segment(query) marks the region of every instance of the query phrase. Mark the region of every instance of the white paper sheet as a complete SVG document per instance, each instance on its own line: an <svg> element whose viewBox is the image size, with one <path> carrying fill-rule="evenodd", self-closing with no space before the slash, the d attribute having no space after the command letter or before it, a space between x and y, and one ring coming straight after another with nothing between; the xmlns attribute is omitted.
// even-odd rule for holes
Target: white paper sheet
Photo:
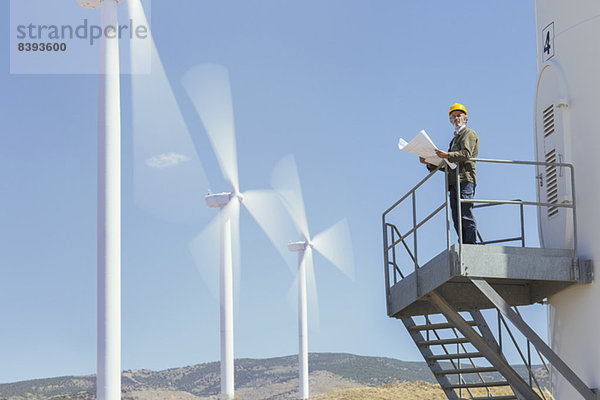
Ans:
<svg viewBox="0 0 600 400"><path fill-rule="evenodd" d="M446 159L442 159L436 155L435 151L437 148L426 132L422 129L409 143L400 137L398 145L399 149L424 158L426 162L438 166L445 161L452 169L456 168L456 164L450 162Z"/></svg>

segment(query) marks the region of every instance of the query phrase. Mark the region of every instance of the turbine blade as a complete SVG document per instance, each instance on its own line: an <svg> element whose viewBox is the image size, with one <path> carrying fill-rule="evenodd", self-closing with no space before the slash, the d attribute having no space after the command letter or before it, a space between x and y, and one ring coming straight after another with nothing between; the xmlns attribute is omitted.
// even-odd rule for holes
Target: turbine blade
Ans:
<svg viewBox="0 0 600 400"><path fill-rule="evenodd" d="M219 251L220 247L220 220L221 216L217 214L209 223L204 230L191 241L188 246L197 268L201 275L202 279L209 290L217 301L219 298L219 279L220 257Z"/></svg>
<svg viewBox="0 0 600 400"><path fill-rule="evenodd" d="M280 198L275 191L267 190L251 190L243 193L243 199L242 203L266 234L292 271L296 270L296 258L288 249L287 245L290 238L294 237L296 233L293 222L290 217Z"/></svg>
<svg viewBox="0 0 600 400"><path fill-rule="evenodd" d="M306 271L306 285L307 291L308 313L309 329L315 332L320 332L320 321L317 289L314 268L312 252L311 248L308 246L304 253L304 259Z"/></svg>
<svg viewBox="0 0 600 400"><path fill-rule="evenodd" d="M294 312L298 312L298 274L295 274L294 280L292 284L289 288L286 295L286 299L289 306Z"/></svg>
<svg viewBox="0 0 600 400"><path fill-rule="evenodd" d="M305 263L306 277L307 303L308 329L315 332L320 332L320 323L318 301L318 297L311 250L307 248L303 255L303 259ZM288 304L295 312L299 312L299 299L298 295L299 291L299 274L296 273L294 280L287 293L286 298Z"/></svg>
<svg viewBox="0 0 600 400"><path fill-rule="evenodd" d="M297 228L300 232L306 241L310 238L306 216L299 177L295 160L292 154L281 159L275 166L271 179L271 184L281 197L283 202L294 222Z"/></svg>
<svg viewBox="0 0 600 400"><path fill-rule="evenodd" d="M240 209L240 203L237 197L234 197L223 209L223 214L230 220L231 234L231 247L233 282L233 287L234 309L237 310L239 305L240 281L241 264L240 245L239 219Z"/></svg>
<svg viewBox="0 0 600 400"><path fill-rule="evenodd" d="M209 215L203 199L209 184L183 118L150 33L145 39L135 37L130 40L132 99L134 162L134 195L136 204L143 209L166 220L178 222L198 222ZM148 26L140 0L128 0L129 15L135 26Z"/></svg>
<svg viewBox="0 0 600 400"><path fill-rule="evenodd" d="M354 279L354 263L353 250L348 221L344 218L331 227L322 232L314 237L312 241L315 250L321 254L351 279Z"/></svg>
<svg viewBox="0 0 600 400"><path fill-rule="evenodd" d="M212 219L202 232L195 237L188 245L196 266L200 273L203 280L215 298L219 299L219 277L221 261L221 233L223 228L223 224L226 220L230 223L232 267L233 281L233 293L234 299L238 298L239 291L240 265L239 214L239 201L232 199L225 207L220 210L219 214Z"/></svg>
<svg viewBox="0 0 600 400"><path fill-rule="evenodd" d="M193 103L203 123L224 176L230 184L234 193L239 190L237 159L231 94L228 73L224 67L216 64L200 64L189 70L182 79L182 83Z"/></svg>

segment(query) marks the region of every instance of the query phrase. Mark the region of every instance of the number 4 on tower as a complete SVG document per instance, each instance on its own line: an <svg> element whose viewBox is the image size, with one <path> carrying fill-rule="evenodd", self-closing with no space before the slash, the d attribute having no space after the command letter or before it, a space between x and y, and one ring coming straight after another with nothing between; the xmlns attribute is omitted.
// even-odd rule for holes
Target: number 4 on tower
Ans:
<svg viewBox="0 0 600 400"><path fill-rule="evenodd" d="M552 22L547 26L543 29L542 36L543 58L544 63L554 56L554 23Z"/></svg>

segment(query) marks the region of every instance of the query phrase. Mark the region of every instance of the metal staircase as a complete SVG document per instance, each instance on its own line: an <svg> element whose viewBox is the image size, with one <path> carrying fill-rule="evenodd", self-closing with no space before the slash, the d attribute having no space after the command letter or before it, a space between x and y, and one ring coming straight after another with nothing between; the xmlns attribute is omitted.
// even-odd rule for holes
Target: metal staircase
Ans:
<svg viewBox="0 0 600 400"><path fill-rule="evenodd" d="M495 389L502 387L512 390L509 383L495 366L481 366L486 364L484 354L477 349L468 338L461 334L453 323L447 321L445 322L431 323L431 317L426 315L422 324L415 324L415 317L407 317L402 320L410 335L420 351L448 399L463 399L463 393L472 399L490 399L506 400L511 399L522 400L513 392L509 395L494 395ZM469 313L471 317L463 322L468 326L473 327L487 344L498 353L499 347L480 311L473 311ZM479 389L476 393L473 389Z"/></svg>
<svg viewBox="0 0 600 400"><path fill-rule="evenodd" d="M521 400L514 393L509 395L494 395L494 389L501 387L510 388L510 384L494 366L480 366L485 363L483 352L479 352L467 337L463 335L457 330L456 326L448 321L444 322L432 323L429 315L426 315L422 324L417 324L414 317L407 317L402 319L405 326L447 397L451 399L461 399L464 391L471 399ZM478 334L493 348L499 351L499 347L482 315L478 310L470 313L471 318L464 321L465 324L478 330ZM478 394L472 389L479 389Z"/></svg>
<svg viewBox="0 0 600 400"><path fill-rule="evenodd" d="M484 242L485 246L461 244L450 245L450 215L446 173L445 202L422 220L417 222L416 191L437 172L433 171L383 214L384 251L387 310L388 316L401 319L410 335L448 399L494 400L548 400L533 371L531 357L532 347L545 367L547 362L574 387L585 400L598 400L596 393L583 382L522 319L516 307L540 302L572 285L590 283L593 278L592 262L577 260L577 238L575 229L573 249L545 249L525 247L523 205L533 205L539 207L563 207L571 209L575 227L575 193L572 187L572 203L542 203L514 200L468 200L458 199L458 203L473 202L475 208L502 205L517 205L520 210L520 236ZM446 218L446 249L422 265L419 261L417 232L445 208ZM390 214L407 199L412 200L412 224L403 235ZM504 355L503 337L510 338L523 362L522 367L510 365ZM569 164L526 162L475 159L474 161L508 164L545 165L574 168ZM494 334L481 311L488 309L497 312L497 330ZM413 272L401 267L400 252L406 256ZM522 351L515 337L517 333L526 339L527 349ZM505 242L520 242L521 247L509 247L496 245ZM412 235L412 247L406 240Z"/></svg>

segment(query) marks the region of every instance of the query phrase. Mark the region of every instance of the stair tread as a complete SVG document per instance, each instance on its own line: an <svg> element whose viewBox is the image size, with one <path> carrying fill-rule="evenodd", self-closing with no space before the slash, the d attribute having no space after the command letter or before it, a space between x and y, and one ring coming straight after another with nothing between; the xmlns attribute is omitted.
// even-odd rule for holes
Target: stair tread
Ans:
<svg viewBox="0 0 600 400"><path fill-rule="evenodd" d="M518 400L518 397L517 397L513 395L504 395L500 396L482 397L474 397L470 399L463 399L466 400Z"/></svg>
<svg viewBox="0 0 600 400"><path fill-rule="evenodd" d="M447 354L435 355L426 357L426 360L446 360L450 359L467 358L479 358L484 357L482 353L478 352L473 352L475 353L465 353L451 354Z"/></svg>
<svg viewBox="0 0 600 400"><path fill-rule="evenodd" d="M415 325L408 328L411 331L429 330L442 329L447 329L454 328L456 327L452 324L448 323L437 323L433 324ZM476 325L476 321L466 321L469 325L474 326Z"/></svg>
<svg viewBox="0 0 600 400"><path fill-rule="evenodd" d="M439 345L452 344L467 343L470 341L466 338L451 338L447 339L443 339L429 340L417 342L417 345L422 346L430 346Z"/></svg>
<svg viewBox="0 0 600 400"><path fill-rule="evenodd" d="M498 372L497 368L491 367L479 367L475 368L470 368L454 369L442 370L433 372L437 375L441 375L462 374L483 373Z"/></svg>
<svg viewBox="0 0 600 400"><path fill-rule="evenodd" d="M453 384L446 386L442 387L445 389L455 389L464 388L462 389L471 388L481 388L490 387L509 386L508 382L504 381L501 381L497 382L481 382L469 383Z"/></svg>

